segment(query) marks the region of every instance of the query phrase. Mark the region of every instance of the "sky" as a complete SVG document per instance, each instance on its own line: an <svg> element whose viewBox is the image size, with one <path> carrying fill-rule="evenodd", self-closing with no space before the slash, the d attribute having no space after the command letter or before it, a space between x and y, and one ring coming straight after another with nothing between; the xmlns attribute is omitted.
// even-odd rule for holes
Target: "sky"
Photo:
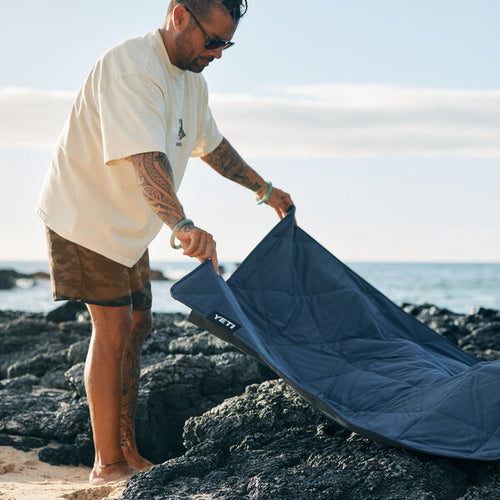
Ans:
<svg viewBox="0 0 500 500"><path fill-rule="evenodd" d="M249 0L249 8L235 35L235 45L203 72L210 88L210 106L222 133L263 177L290 193L296 205L298 225L344 261L500 262L500 29L500 3L496 0L356 0L290 1ZM2 1L0 96L0 225L2 229L0 260L46 260L44 228L34 214L38 194L50 161L52 147L70 109L73 98L100 54L120 41L147 33L161 26L169 1L89 0L85 2L19 0L15 2ZM254 194L220 177L199 160L191 160L178 194L188 217L215 236L220 261L241 261L278 220L272 208L256 205ZM150 246L152 260L187 260L169 246L170 231L166 227Z"/></svg>

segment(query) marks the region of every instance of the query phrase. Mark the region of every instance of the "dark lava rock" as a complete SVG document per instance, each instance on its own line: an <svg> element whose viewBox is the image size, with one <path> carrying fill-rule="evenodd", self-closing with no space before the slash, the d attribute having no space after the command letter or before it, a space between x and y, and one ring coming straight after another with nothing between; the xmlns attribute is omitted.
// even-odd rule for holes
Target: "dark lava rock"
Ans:
<svg viewBox="0 0 500 500"><path fill-rule="evenodd" d="M470 315L457 314L445 309L440 309L432 305L417 305L403 304L403 310L412 315L438 333L460 347L469 354L482 361L491 361L500 358L500 311L482 308L474 308Z"/></svg>
<svg viewBox="0 0 500 500"><path fill-rule="evenodd" d="M39 457L53 464L92 464L94 457L88 408L83 380L84 363L91 334L91 322L82 315L85 311L83 304L69 302L47 315L6 311L0 312L0 432L6 435L47 438L63 445L42 450ZM153 332L146 341L143 350L143 366L136 424L136 434L140 451L153 462L160 462L183 453L182 432L185 420L192 416L201 414L229 397L244 392L246 385L276 377L271 371L225 343L191 325L182 314L154 314Z"/></svg>
<svg viewBox="0 0 500 500"><path fill-rule="evenodd" d="M49 441L46 439L31 437L15 436L11 436L4 434L0 434L0 446L9 446L22 451L29 451L35 448L39 448L47 445Z"/></svg>
<svg viewBox="0 0 500 500"><path fill-rule="evenodd" d="M139 450L158 465L148 473L133 476L123 498L144 499L216 498L221 499L414 499L499 499L500 465L454 460L413 453L371 442L336 425L311 408L268 369L224 342L188 323L183 314L153 314L153 331L144 344L136 428ZM91 334L90 322L82 304L68 303L49 314L0 311L0 444L28 449L44 447L38 455L51 464L92 464L94 455L88 408L83 382L84 363ZM405 304L405 310L480 360L500 359L500 312L477 308L469 315L461 315L429 305L416 306Z"/></svg>
<svg viewBox="0 0 500 500"><path fill-rule="evenodd" d="M472 485L466 473L451 460L417 454L379 444L360 437L331 422L310 407L291 389L281 381L275 380L247 387L245 394L229 399L201 416L188 419L184 429L184 438L187 451L183 456L170 460L148 472L133 477L123 495L123 499L179 499L183 498L254 499L353 499L457 499L471 490ZM487 465L478 467L484 474L497 473L500 469ZM473 486L480 487L477 480Z"/></svg>
<svg viewBox="0 0 500 500"><path fill-rule="evenodd" d="M0 316L0 380L25 375L33 375L40 377L48 373L71 368L72 362L68 357L68 348L76 342L89 338L91 330L90 322L64 322L55 324L47 320L44 314L24 313L5 311Z"/></svg>
<svg viewBox="0 0 500 500"><path fill-rule="evenodd" d="M150 272L150 279L154 281L172 281L168 277L164 275L162 271L152 269Z"/></svg>
<svg viewBox="0 0 500 500"><path fill-rule="evenodd" d="M247 387L243 395L227 399L201 416L188 419L184 427L184 444L187 450L184 455L170 460L132 478L123 495L123 499L193 499L197 498L238 499L411 499L499 499L500 464L457 460L415 453L369 441L338 426L310 407L292 390L281 381L274 380ZM456 344L466 342L469 352L481 359L499 359L498 341L500 330L497 323L500 313L489 310L476 310L469 316L461 315L429 305L419 306L404 305L407 311Z"/></svg>
<svg viewBox="0 0 500 500"><path fill-rule="evenodd" d="M11 289L17 286L17 279L34 279L33 275L20 273L14 270L10 269L2 269L0 272L0 289Z"/></svg>
<svg viewBox="0 0 500 500"><path fill-rule="evenodd" d="M83 302L79 301L69 301L61 306L49 312L46 316L47 320L52 322L59 323L67 321L74 321L80 319L89 319L90 317L87 308Z"/></svg>
<svg viewBox="0 0 500 500"><path fill-rule="evenodd" d="M33 273L33 278L37 280L50 280L50 274L46 272L40 271Z"/></svg>
<svg viewBox="0 0 500 500"><path fill-rule="evenodd" d="M248 384L265 378L259 365L247 356L236 352L228 352L216 355L199 354L195 355L180 354L167 356L166 359L145 369L141 377L142 388L138 405L138 416L136 426L137 435L141 437L141 448L151 461L157 462L183 453L184 449L180 438L186 418L202 413L232 395L243 392Z"/></svg>

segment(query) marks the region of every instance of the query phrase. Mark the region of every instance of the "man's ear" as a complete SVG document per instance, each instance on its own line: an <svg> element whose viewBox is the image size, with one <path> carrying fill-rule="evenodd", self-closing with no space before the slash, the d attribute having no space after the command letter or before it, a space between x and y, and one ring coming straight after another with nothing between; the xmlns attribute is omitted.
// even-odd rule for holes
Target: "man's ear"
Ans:
<svg viewBox="0 0 500 500"><path fill-rule="evenodd" d="M189 14L187 10L181 5L178 5L174 8L172 16L174 29L181 30L185 28L189 22Z"/></svg>

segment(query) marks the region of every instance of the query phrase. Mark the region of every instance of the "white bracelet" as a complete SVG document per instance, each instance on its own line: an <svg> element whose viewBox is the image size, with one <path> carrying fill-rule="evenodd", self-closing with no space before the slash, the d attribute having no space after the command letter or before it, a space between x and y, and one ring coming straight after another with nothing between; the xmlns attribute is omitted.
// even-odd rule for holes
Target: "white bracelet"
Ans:
<svg viewBox="0 0 500 500"><path fill-rule="evenodd" d="M260 199L257 195L257 204L259 205L264 203L267 202L273 189L273 186L271 182L267 182L267 185L268 189L265 195L261 198Z"/></svg>
<svg viewBox="0 0 500 500"><path fill-rule="evenodd" d="M180 229L186 225L194 225L191 219L183 219L174 227L170 238L170 244L172 248L177 249L181 249L183 245L176 245L175 242L175 238Z"/></svg>

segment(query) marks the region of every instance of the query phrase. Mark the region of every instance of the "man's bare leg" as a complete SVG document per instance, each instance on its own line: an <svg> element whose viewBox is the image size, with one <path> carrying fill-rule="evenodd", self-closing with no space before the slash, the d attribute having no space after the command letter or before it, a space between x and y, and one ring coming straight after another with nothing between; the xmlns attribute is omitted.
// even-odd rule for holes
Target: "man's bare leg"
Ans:
<svg viewBox="0 0 500 500"><path fill-rule="evenodd" d="M133 320L132 325L132 332L126 346L123 365L123 381L121 405L121 445L125 458L130 466L142 471L147 471L154 465L139 454L137 447L135 433L135 421L141 366L141 351L143 343L150 331L152 322L150 310L137 310L132 313Z"/></svg>
<svg viewBox="0 0 500 500"><path fill-rule="evenodd" d="M131 306L115 307L107 307L88 304L93 326L92 336L85 367L85 383L91 419L95 449L95 461L89 480L92 485L100 485L127 478L136 472L126 461L120 444L120 424L123 362L125 347L131 332L132 324L132 317Z"/></svg>

